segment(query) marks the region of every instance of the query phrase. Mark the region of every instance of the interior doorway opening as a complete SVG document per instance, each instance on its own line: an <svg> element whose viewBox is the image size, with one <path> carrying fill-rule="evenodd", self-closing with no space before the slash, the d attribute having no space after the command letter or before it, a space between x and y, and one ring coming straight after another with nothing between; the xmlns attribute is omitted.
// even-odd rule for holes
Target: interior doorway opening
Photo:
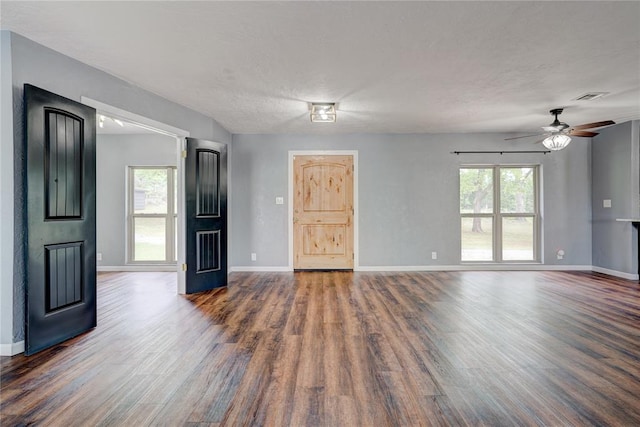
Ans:
<svg viewBox="0 0 640 427"><path fill-rule="evenodd" d="M81 102L96 108L97 138L97 271L171 271L177 274L177 293L185 294L185 275L182 267L185 262L184 216L185 212L184 183L184 161L185 139L190 132L84 97Z"/></svg>

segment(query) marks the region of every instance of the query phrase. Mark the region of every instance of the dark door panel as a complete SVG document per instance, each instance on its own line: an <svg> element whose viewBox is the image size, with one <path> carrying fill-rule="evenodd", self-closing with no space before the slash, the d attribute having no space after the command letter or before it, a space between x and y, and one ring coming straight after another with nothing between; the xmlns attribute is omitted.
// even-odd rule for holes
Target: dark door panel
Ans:
<svg viewBox="0 0 640 427"><path fill-rule="evenodd" d="M26 141L26 169L27 197L25 233L27 237L26 260L27 270L26 285L26 326L25 353L29 355L73 337L96 326L96 285L95 238L96 234L95 191L95 109L30 85L25 85Z"/></svg>
<svg viewBox="0 0 640 427"><path fill-rule="evenodd" d="M191 138L187 138L187 153L185 179L186 213L186 261L187 265L186 280L186 293L200 292L227 285L227 232L226 228L227 204L227 148L225 144Z"/></svg>

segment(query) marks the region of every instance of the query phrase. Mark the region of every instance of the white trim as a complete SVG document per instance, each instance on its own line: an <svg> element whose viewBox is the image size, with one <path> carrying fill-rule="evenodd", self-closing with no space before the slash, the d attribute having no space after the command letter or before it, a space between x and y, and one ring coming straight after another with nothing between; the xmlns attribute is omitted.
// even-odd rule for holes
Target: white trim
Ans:
<svg viewBox="0 0 640 427"><path fill-rule="evenodd" d="M181 155L187 148L186 137L176 137L178 150L177 152L178 178L178 189L177 193L178 203L177 222L178 232L177 237L178 243L177 252L177 264L178 268L177 289L177 293L182 295L186 294L186 272L179 267L186 263L186 206L185 187L186 159Z"/></svg>
<svg viewBox="0 0 640 427"><path fill-rule="evenodd" d="M407 271L405 272L420 271L591 271L593 266L587 265L553 265L531 264L498 264L494 265L488 264L475 264L473 265L434 265L412 266L360 266L357 271L380 272Z"/></svg>
<svg viewBox="0 0 640 427"><path fill-rule="evenodd" d="M287 266L237 266L229 268L229 273L238 272L291 272L294 270Z"/></svg>
<svg viewBox="0 0 640 427"><path fill-rule="evenodd" d="M637 166L640 162L640 129L637 120L631 122L631 156L630 161L631 179L630 186L631 190L629 200L630 204L629 211L633 217L637 218L640 213L640 170Z"/></svg>
<svg viewBox="0 0 640 427"><path fill-rule="evenodd" d="M177 272L179 268L175 265L125 265L123 266L97 266L96 270L99 272Z"/></svg>
<svg viewBox="0 0 640 427"><path fill-rule="evenodd" d="M0 344L0 356L13 356L24 352L25 346L25 341L20 341L15 343L9 344Z"/></svg>
<svg viewBox="0 0 640 427"><path fill-rule="evenodd" d="M638 274L634 274L622 272L605 268L594 266L593 265L592 270L592 271L621 278L631 280L639 280L640 278Z"/></svg>
<svg viewBox="0 0 640 427"><path fill-rule="evenodd" d="M353 230L354 270L359 270L359 201L358 173L359 169L358 164L358 150L290 150L288 153L288 271L293 271L293 159L295 155L349 155L353 157L353 163L354 167L353 176L353 206L354 210L353 219Z"/></svg>
<svg viewBox="0 0 640 427"><path fill-rule="evenodd" d="M639 275L588 265L554 265L532 264L502 264L498 265L484 264L476 264L472 265L429 265L407 266L360 266L353 271L372 272L411 272L426 271L430 272L441 271L591 271L631 280L640 280ZM172 265L126 265L124 266L98 266L96 271L103 272L176 272L178 268ZM236 272L290 272L294 269L289 266L234 266L229 268L229 273Z"/></svg>
<svg viewBox="0 0 640 427"><path fill-rule="evenodd" d="M184 130L134 113L118 108L84 96L81 96L81 103L92 107L96 109L98 113L103 113L113 118L123 119L126 121L131 122L141 127L170 136L177 137L186 137L190 136L189 131Z"/></svg>
<svg viewBox="0 0 640 427"><path fill-rule="evenodd" d="M232 236L231 238L233 212L232 211L232 199L233 195L232 186L232 157L233 137L230 142L226 143L227 149L227 215L226 219L227 253L227 275L232 272L231 260L232 248Z"/></svg>
<svg viewBox="0 0 640 427"><path fill-rule="evenodd" d="M445 271L592 271L596 271L597 267L593 267L590 265L553 265L531 264L502 264L498 265L484 264L476 264L472 265L435 265L401 266L361 266L353 271L370 272L413 272L426 271L430 272ZM290 267L284 266L234 266L229 269L229 272L290 272L294 270ZM599 271L605 274L615 275L605 271Z"/></svg>

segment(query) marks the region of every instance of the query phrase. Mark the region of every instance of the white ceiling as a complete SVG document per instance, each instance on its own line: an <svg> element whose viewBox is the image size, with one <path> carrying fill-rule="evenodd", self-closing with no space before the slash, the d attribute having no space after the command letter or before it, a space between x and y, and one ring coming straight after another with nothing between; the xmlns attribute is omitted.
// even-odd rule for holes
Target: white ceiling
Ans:
<svg viewBox="0 0 640 427"><path fill-rule="evenodd" d="M303 1L297 2L219 2L215 1L141 2L14 2L2 0L1 25L35 41L211 117L232 133L346 133L499 132L536 131L553 120L547 111L556 107L567 107L561 119L572 125L608 119L623 121L640 118L640 2L483 2L366 2ZM334 124L311 124L307 108L310 101L338 102L338 121ZM609 92L608 96L589 102L571 100L590 91Z"/></svg>

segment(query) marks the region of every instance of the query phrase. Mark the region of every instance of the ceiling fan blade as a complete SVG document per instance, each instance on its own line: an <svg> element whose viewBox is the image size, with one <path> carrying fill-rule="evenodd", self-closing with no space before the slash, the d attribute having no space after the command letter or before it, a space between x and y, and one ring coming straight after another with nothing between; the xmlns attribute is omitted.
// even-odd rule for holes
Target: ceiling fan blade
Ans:
<svg viewBox="0 0 640 427"><path fill-rule="evenodd" d="M584 137L592 137L598 135L598 133L597 132L593 132L580 130L571 130L569 133L569 135L573 136Z"/></svg>
<svg viewBox="0 0 640 427"><path fill-rule="evenodd" d="M575 126L573 126L572 129L577 130L586 129L597 128L601 127L615 124L615 122L610 120L605 121L591 123Z"/></svg>
<svg viewBox="0 0 640 427"><path fill-rule="evenodd" d="M507 138L503 139L506 141L509 140L513 140L518 139L530 137L542 135L546 134L544 133L539 133L537 134L527 135L515 137Z"/></svg>

